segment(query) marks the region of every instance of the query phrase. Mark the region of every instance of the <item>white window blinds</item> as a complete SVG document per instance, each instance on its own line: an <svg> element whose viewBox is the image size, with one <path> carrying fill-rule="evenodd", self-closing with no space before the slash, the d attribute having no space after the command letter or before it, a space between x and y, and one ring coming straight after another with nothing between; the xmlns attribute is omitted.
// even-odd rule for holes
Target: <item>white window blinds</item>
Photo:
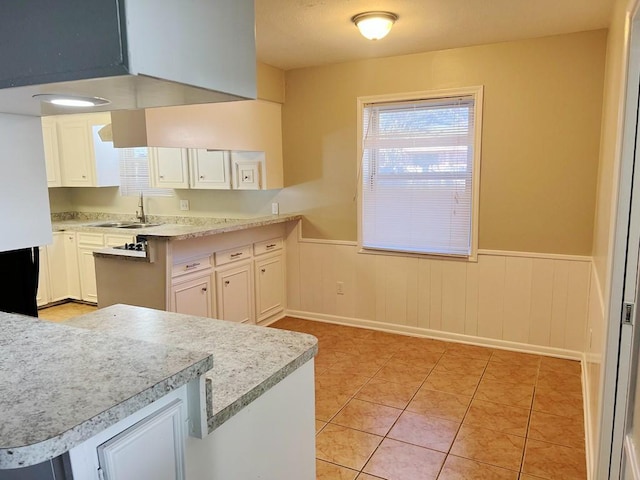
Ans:
<svg viewBox="0 0 640 480"><path fill-rule="evenodd" d="M473 186L475 123L475 99L472 95L411 101L364 104L362 127L363 147L362 160L362 246L366 248L429 254L470 256L472 247Z"/></svg>
<svg viewBox="0 0 640 480"><path fill-rule="evenodd" d="M146 197L173 196L175 192L171 189L155 188L150 187L150 181L148 151L147 147L138 147L134 148L124 148L118 149L120 164L120 196L139 196L141 192Z"/></svg>

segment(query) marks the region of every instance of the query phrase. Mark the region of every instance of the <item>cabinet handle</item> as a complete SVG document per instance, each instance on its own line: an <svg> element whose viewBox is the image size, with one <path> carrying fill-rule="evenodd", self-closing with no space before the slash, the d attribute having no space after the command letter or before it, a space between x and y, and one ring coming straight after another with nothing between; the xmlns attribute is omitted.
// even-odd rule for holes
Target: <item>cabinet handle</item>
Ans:
<svg viewBox="0 0 640 480"><path fill-rule="evenodd" d="M200 175L200 177L199 177L201 180L205 178L205 176L204 175Z"/></svg>
<svg viewBox="0 0 640 480"><path fill-rule="evenodd" d="M265 273L266 271L265 267L264 269L263 267L261 270L261 273Z"/></svg>
<svg viewBox="0 0 640 480"><path fill-rule="evenodd" d="M159 175L159 177L160 179L164 179L164 175Z"/></svg>
<svg viewBox="0 0 640 480"><path fill-rule="evenodd" d="M194 268L200 265L200 264L201 263L197 262L192 264L187 264L185 267L185 269L189 269Z"/></svg>
<svg viewBox="0 0 640 480"><path fill-rule="evenodd" d="M231 254L230 257L231 258L235 258L242 255L244 253L240 252L236 252L238 253Z"/></svg>
<svg viewBox="0 0 640 480"><path fill-rule="evenodd" d="M225 286L228 286L230 282L231 281L227 280L224 282Z"/></svg>
<svg viewBox="0 0 640 480"><path fill-rule="evenodd" d="M207 287L202 287L202 289L201 289L203 293L206 293L207 291Z"/></svg>
<svg viewBox="0 0 640 480"><path fill-rule="evenodd" d="M275 244L270 244L265 247L268 249L273 248L277 245Z"/></svg>

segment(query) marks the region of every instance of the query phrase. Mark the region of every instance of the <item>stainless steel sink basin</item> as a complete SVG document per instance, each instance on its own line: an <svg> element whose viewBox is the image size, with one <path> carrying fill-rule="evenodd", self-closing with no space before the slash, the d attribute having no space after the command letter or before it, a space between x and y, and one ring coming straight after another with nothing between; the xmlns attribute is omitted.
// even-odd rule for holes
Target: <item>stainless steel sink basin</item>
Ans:
<svg viewBox="0 0 640 480"><path fill-rule="evenodd" d="M119 228L132 229L149 227L161 225L160 223L131 223L129 224L121 225L116 228Z"/></svg>
<svg viewBox="0 0 640 480"><path fill-rule="evenodd" d="M160 223L152 223L130 222L117 222L105 222L93 224L90 226L96 227L119 228L133 229L142 228L160 225Z"/></svg>

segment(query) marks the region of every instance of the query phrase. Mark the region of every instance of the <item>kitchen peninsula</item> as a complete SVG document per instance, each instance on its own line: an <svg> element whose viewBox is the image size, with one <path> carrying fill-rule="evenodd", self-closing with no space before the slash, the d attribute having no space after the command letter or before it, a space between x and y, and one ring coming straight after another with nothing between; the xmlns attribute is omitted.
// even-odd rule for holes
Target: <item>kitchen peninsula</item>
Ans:
<svg viewBox="0 0 640 480"><path fill-rule="evenodd" d="M314 456L313 357L317 351L317 339L308 335L170 313L126 305L115 305L58 325L12 314L1 314L3 361L0 365L0 379L3 386L0 396L0 477L13 471L64 456L76 479L98 479L98 469L109 468L109 446L125 432L145 426L173 405L182 405L171 430L176 438L168 440L173 453L162 462L180 472L168 478L205 479L246 478L315 478ZM166 435L148 435L150 444L137 445L141 452L155 452L156 442L166 441ZM135 455L124 462L127 467L136 462ZM183 439L182 435L187 428L191 437Z"/></svg>
<svg viewBox="0 0 640 480"><path fill-rule="evenodd" d="M240 219L197 217L174 217L148 216L146 228L123 228L126 219L102 214L91 214L62 221L53 221L54 235L61 235L63 230L77 239L84 300L97 302L100 307L122 303L199 316L229 320L241 323L267 324L283 315L286 301L285 278L286 253L285 239L301 216L293 214ZM139 250L126 250L121 247L136 240Z"/></svg>

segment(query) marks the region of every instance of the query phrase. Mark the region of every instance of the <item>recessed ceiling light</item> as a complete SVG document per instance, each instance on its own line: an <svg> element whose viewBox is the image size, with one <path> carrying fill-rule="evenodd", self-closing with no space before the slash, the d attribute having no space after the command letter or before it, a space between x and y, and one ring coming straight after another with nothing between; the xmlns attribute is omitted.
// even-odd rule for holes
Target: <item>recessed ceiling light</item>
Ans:
<svg viewBox="0 0 640 480"><path fill-rule="evenodd" d="M111 103L109 100L98 97L88 97L59 94L34 94L33 98L49 103L60 106L77 107L83 108L106 105Z"/></svg>

